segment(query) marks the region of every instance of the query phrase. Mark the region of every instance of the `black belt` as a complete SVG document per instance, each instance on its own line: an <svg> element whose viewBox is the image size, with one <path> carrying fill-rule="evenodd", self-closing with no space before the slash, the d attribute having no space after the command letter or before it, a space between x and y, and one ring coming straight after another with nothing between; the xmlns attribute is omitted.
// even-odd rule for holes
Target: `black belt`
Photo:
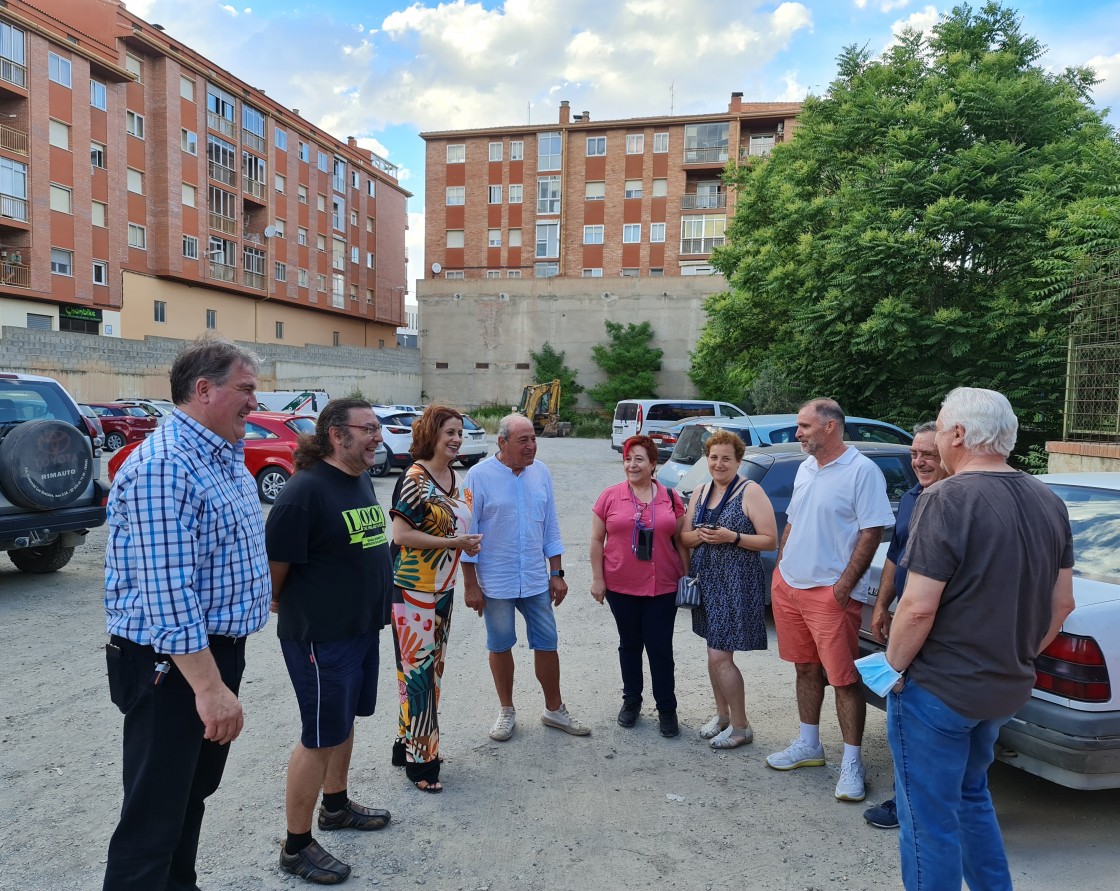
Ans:
<svg viewBox="0 0 1120 891"><path fill-rule="evenodd" d="M212 634L208 638L209 647L213 649L234 647L244 642L246 638ZM113 633L110 637L110 643L122 650L132 650L137 649L155 651L150 645L142 645Z"/></svg>

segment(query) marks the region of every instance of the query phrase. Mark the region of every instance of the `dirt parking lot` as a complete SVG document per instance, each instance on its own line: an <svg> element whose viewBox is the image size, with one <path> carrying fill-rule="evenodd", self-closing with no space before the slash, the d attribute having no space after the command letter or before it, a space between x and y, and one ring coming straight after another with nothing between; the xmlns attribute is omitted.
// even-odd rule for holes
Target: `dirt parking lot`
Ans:
<svg viewBox="0 0 1120 891"><path fill-rule="evenodd" d="M736 657L747 679L748 711L755 729L754 745L717 755L695 733L712 712L702 645L684 613L677 620L676 650L682 736L668 741L658 735L650 697L638 727L625 731L614 722L621 699L616 636L609 610L591 599L587 553L590 507L602 488L621 479L620 460L604 441L542 440L539 455L553 471L562 521L570 595L559 611L564 696L572 712L594 728L590 738L573 738L539 724L541 700L524 643L517 644L519 730L505 745L488 740L496 703L486 661L482 620L458 603L453 619L441 714L445 793L420 795L388 761L397 710L391 639L383 633L381 703L377 715L359 722L350 790L359 802L391 809L395 822L378 834L335 833L324 839L329 849L354 867L347 887L436 891L634 888L894 889L900 887L896 834L866 826L860 804L840 804L832 798L841 743L829 696L822 728L830 766L785 774L766 769L763 758L797 734L792 669L778 660L771 630L771 650ZM5 655L0 710L0 889L47 891L100 888L106 848L120 802L120 715L109 701L105 680L102 558L106 534L97 529L67 568L51 576L29 577L0 560L0 651ZM199 860L201 889L250 891L304 887L302 881L281 874L275 864L284 829L283 772L298 729L297 713L272 625L250 639L243 695L247 727L233 748L223 787L210 801ZM1017 888L1115 891L1120 870L1120 791L1073 792L996 763L991 778ZM864 748L871 802L891 794L890 766L882 712L870 710ZM377 481L378 495L387 502L396 474Z"/></svg>

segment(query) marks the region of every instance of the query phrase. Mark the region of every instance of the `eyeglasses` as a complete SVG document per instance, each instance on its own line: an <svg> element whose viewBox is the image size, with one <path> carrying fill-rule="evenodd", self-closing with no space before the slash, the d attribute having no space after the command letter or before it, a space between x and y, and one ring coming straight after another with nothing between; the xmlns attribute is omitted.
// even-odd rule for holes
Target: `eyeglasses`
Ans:
<svg viewBox="0 0 1120 891"><path fill-rule="evenodd" d="M345 424L337 426L343 426L362 431L368 436L373 436L381 432L382 428L381 424L373 425L364 425Z"/></svg>

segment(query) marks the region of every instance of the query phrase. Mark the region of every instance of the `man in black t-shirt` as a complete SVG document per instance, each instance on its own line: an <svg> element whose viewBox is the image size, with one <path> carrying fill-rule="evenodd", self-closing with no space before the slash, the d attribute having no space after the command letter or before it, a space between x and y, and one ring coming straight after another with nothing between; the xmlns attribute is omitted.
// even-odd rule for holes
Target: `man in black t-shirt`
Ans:
<svg viewBox="0 0 1120 891"><path fill-rule="evenodd" d="M352 829L378 830L390 823L389 811L364 807L348 799L347 784L356 717L373 715L376 702L379 632L389 619L392 597L392 571L386 532L386 515L378 504L368 472L381 437L380 425L369 403L355 398L330 401L318 418L315 434L302 437L294 458L297 471L278 497L266 523L266 541L273 586L273 611L278 612L278 634L302 715L302 735L289 760L286 791L287 838L280 855L280 868L318 884L335 884L348 878L351 868L328 853L311 836L311 818L321 788L323 795L317 822L320 830Z"/></svg>

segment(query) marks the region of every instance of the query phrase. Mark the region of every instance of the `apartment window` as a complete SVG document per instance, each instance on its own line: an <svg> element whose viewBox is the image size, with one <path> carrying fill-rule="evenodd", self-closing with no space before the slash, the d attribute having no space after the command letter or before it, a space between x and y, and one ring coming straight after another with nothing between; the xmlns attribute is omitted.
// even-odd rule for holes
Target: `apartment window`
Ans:
<svg viewBox="0 0 1120 891"><path fill-rule="evenodd" d="M305 205L308 203L308 192L306 186L300 185L297 190L298 202Z"/></svg>
<svg viewBox="0 0 1120 891"><path fill-rule="evenodd" d="M502 247L502 229L488 229L488 247Z"/></svg>
<svg viewBox="0 0 1120 891"><path fill-rule="evenodd" d="M603 275L603 271L601 267L599 268L584 268L582 271L582 277L587 278L601 278Z"/></svg>
<svg viewBox="0 0 1120 891"><path fill-rule="evenodd" d="M370 269L375 269L375 254L372 252L366 252L366 267Z"/></svg>
<svg viewBox="0 0 1120 891"><path fill-rule="evenodd" d="M274 277L277 282L287 282L287 268L285 263L277 261L278 262L274 262Z"/></svg>
<svg viewBox="0 0 1120 891"><path fill-rule="evenodd" d="M351 246L351 253L350 260L352 264L356 265L360 263L360 249L356 246Z"/></svg>
<svg viewBox="0 0 1120 891"><path fill-rule="evenodd" d="M197 134L193 131L183 128L181 130L181 150L192 155L197 155L198 151L198 141Z"/></svg>
<svg viewBox="0 0 1120 891"><path fill-rule="evenodd" d="M297 282L300 288L307 288L309 284L309 274L307 269L299 268L297 271Z"/></svg>
<svg viewBox="0 0 1120 891"><path fill-rule="evenodd" d="M753 156L765 156L770 154L773 149L775 142L775 137L772 133L767 135L751 135L749 145L749 154Z"/></svg>
<svg viewBox="0 0 1120 891"><path fill-rule="evenodd" d="M620 275L624 277L639 277L639 268L621 268L620 271Z"/></svg>
<svg viewBox="0 0 1120 891"><path fill-rule="evenodd" d="M155 322L160 323L166 323L166 302L164 301L155 300L153 303L153 317Z"/></svg>
<svg viewBox="0 0 1120 891"><path fill-rule="evenodd" d="M652 181L652 198L667 197L667 179L663 178L657 178Z"/></svg>
<svg viewBox="0 0 1120 891"><path fill-rule="evenodd" d="M511 184L510 183L508 193L509 204L521 204L523 201L523 185L519 184Z"/></svg>
<svg viewBox="0 0 1120 891"><path fill-rule="evenodd" d="M51 272L54 274L73 277L73 251L56 248L51 248Z"/></svg>
<svg viewBox="0 0 1120 891"><path fill-rule="evenodd" d="M486 279L499 279L501 276L501 271L492 269L486 271Z"/></svg>
<svg viewBox="0 0 1120 891"><path fill-rule="evenodd" d="M229 234L235 234L236 226L232 222L237 219L238 209L238 200L236 195L211 185L208 188L208 201L211 218L211 227L218 229ZM231 221L230 226L220 222L215 226L214 216Z"/></svg>
<svg viewBox="0 0 1120 891"><path fill-rule="evenodd" d="M464 230L446 230L446 246L449 248L463 248L465 244L465 237Z"/></svg>
<svg viewBox="0 0 1120 891"><path fill-rule="evenodd" d="M182 253L185 258L192 259L198 259L199 255L199 243L198 238L194 236L184 235L182 241Z"/></svg>
<svg viewBox="0 0 1120 891"><path fill-rule="evenodd" d="M366 230L369 234L374 232L374 219L371 217L366 217Z"/></svg>
<svg viewBox="0 0 1120 891"><path fill-rule="evenodd" d="M457 206L465 204L465 187L462 186L446 187L446 206Z"/></svg>
<svg viewBox="0 0 1120 891"><path fill-rule="evenodd" d="M276 148L283 151L287 151L287 132L283 129L278 127L274 129L274 143Z"/></svg>
<svg viewBox="0 0 1120 891"><path fill-rule="evenodd" d="M334 191L341 193L346 192L346 163L342 158L335 157L333 160L332 182Z"/></svg>
<svg viewBox="0 0 1120 891"><path fill-rule="evenodd" d="M126 110L126 133L140 139L144 139L144 117L136 112L130 110Z"/></svg>
<svg viewBox="0 0 1120 891"><path fill-rule="evenodd" d="M544 278L559 276L559 264L555 262L539 262L534 265L534 277L539 278Z"/></svg>
<svg viewBox="0 0 1120 891"><path fill-rule="evenodd" d="M284 338L284 323L281 321L277 321L275 324L275 338L281 340Z"/></svg>
<svg viewBox="0 0 1120 891"><path fill-rule="evenodd" d="M653 153L667 153L669 149L669 133L665 132L655 133L653 137Z"/></svg>
<svg viewBox="0 0 1120 891"><path fill-rule="evenodd" d="M326 212L326 196L321 193L317 195L317 210L320 212Z"/></svg>
<svg viewBox="0 0 1120 891"><path fill-rule="evenodd" d="M560 132L545 132L538 135L538 171L545 171L557 170L561 169L561 155L562 149L561 136Z"/></svg>
<svg viewBox="0 0 1120 891"><path fill-rule="evenodd" d="M128 191L138 194L143 194L143 172L132 168L127 168L127 187Z"/></svg>
<svg viewBox="0 0 1120 891"><path fill-rule="evenodd" d="M284 239L286 236L286 221L278 218L274 220L275 238Z"/></svg>
<svg viewBox="0 0 1120 891"><path fill-rule="evenodd" d="M641 198L643 195L643 185L641 180L626 180L625 185L624 198L628 199L635 198Z"/></svg>
<svg viewBox="0 0 1120 891"><path fill-rule="evenodd" d="M600 136L598 137L588 137L586 140L586 157L606 156L606 136Z"/></svg>
<svg viewBox="0 0 1120 891"><path fill-rule="evenodd" d="M275 189L277 193L284 194L286 187L286 177L277 173L275 176Z"/></svg>
<svg viewBox="0 0 1120 891"><path fill-rule="evenodd" d="M247 151L242 151L242 172L244 176L250 183L259 185L259 189L251 194L256 194L260 199L264 197L266 178L266 162Z"/></svg>
<svg viewBox="0 0 1120 891"><path fill-rule="evenodd" d="M640 154L644 153L644 134L628 134L626 137L626 154Z"/></svg>
<svg viewBox="0 0 1120 891"><path fill-rule="evenodd" d="M332 340L333 346L337 347L340 346L340 332L334 331L332 334Z"/></svg>
<svg viewBox="0 0 1120 891"><path fill-rule="evenodd" d="M641 224L625 224L623 227L623 243L639 243L641 234Z"/></svg>
<svg viewBox="0 0 1120 891"><path fill-rule="evenodd" d="M559 257L559 222L543 222L536 224L536 241L535 256L539 258Z"/></svg>
<svg viewBox="0 0 1120 891"><path fill-rule="evenodd" d="M521 228L512 228L508 230L508 243L509 247L520 247L522 244L522 232Z"/></svg>
<svg viewBox="0 0 1120 891"><path fill-rule="evenodd" d="M502 204L502 185L490 185L488 188L488 204Z"/></svg>
<svg viewBox="0 0 1120 891"><path fill-rule="evenodd" d="M367 193L369 197L375 197L376 193L376 184L375 180L371 179L367 181Z"/></svg>
<svg viewBox="0 0 1120 891"><path fill-rule="evenodd" d="M510 161L522 161L524 157L524 142L520 140L510 142Z"/></svg>
<svg viewBox="0 0 1120 891"><path fill-rule="evenodd" d="M92 225L101 228L107 227L107 204L97 201L91 201L91 221Z"/></svg>
<svg viewBox="0 0 1120 891"><path fill-rule="evenodd" d="M660 267L655 268L649 268L649 277L664 277L664 268Z"/></svg>
<svg viewBox="0 0 1120 891"><path fill-rule="evenodd" d="M146 229L144 226L130 222L128 225L128 243L130 247L140 249L146 250Z"/></svg>
<svg viewBox="0 0 1120 891"><path fill-rule="evenodd" d="M537 205L536 210L537 214L558 214L560 210L560 192L561 176L556 176L538 177Z"/></svg>
<svg viewBox="0 0 1120 891"><path fill-rule="evenodd" d="M662 223L651 223L650 230L650 243L664 243L666 239L666 225L663 221Z"/></svg>
<svg viewBox="0 0 1120 891"><path fill-rule="evenodd" d="M350 212L350 223L352 226L356 226L358 222L358 215L357 211L352 209Z"/></svg>
<svg viewBox="0 0 1120 891"><path fill-rule="evenodd" d="M503 160L503 144L500 142L489 142L489 161L494 162L499 162Z"/></svg>
<svg viewBox="0 0 1120 891"><path fill-rule="evenodd" d="M68 150L70 147L70 126L62 122L51 119L49 123L49 142L53 146Z"/></svg>
<svg viewBox="0 0 1120 891"><path fill-rule="evenodd" d="M604 225L585 225L583 228L583 244L603 244L604 240Z"/></svg>
<svg viewBox="0 0 1120 891"><path fill-rule="evenodd" d="M301 227L297 231L297 241L299 245L308 245L308 229Z"/></svg>
<svg viewBox="0 0 1120 891"><path fill-rule="evenodd" d="M346 215L344 200L338 197L332 197L332 229L339 231L344 231Z"/></svg>
<svg viewBox="0 0 1120 891"><path fill-rule="evenodd" d="M72 214L72 189L54 184L50 184L50 206L51 210L68 214Z"/></svg>
<svg viewBox="0 0 1120 891"><path fill-rule="evenodd" d="M94 142L91 145L91 167L104 169L106 165L105 161L106 147L102 144Z"/></svg>
<svg viewBox="0 0 1120 891"><path fill-rule="evenodd" d="M333 307L338 308L345 308L345 287L344 276L340 273L336 273L332 275L332 291L331 302Z"/></svg>
<svg viewBox="0 0 1120 891"><path fill-rule="evenodd" d="M195 81L189 78L180 76L180 96L184 99L193 102L195 101Z"/></svg>
<svg viewBox="0 0 1120 891"><path fill-rule="evenodd" d="M465 272L462 270L453 270L445 272L445 279L452 280L461 280L465 278Z"/></svg>
<svg viewBox="0 0 1120 891"><path fill-rule="evenodd" d="M605 200L605 182L597 181L594 181L585 183L585 200Z"/></svg>
<svg viewBox="0 0 1120 891"><path fill-rule="evenodd" d="M693 124L685 126L685 145L684 162L689 163L699 163L726 162L728 158L729 132L729 122L705 124Z"/></svg>
<svg viewBox="0 0 1120 891"><path fill-rule="evenodd" d="M360 188L360 175L358 171L351 171L351 188L356 190Z"/></svg>
<svg viewBox="0 0 1120 891"><path fill-rule="evenodd" d="M310 150L309 145L299 140L298 147L298 157L300 161L306 162L310 162Z"/></svg>
<svg viewBox="0 0 1120 891"><path fill-rule="evenodd" d="M17 28L11 26L6 22L0 20L0 78L22 87L27 87L25 45L25 32Z"/></svg>
<svg viewBox="0 0 1120 891"><path fill-rule="evenodd" d="M108 286L108 264L104 261L94 260L92 263L92 284L100 286Z"/></svg>
<svg viewBox="0 0 1120 891"><path fill-rule="evenodd" d="M142 64L140 59L126 53L125 62L125 69L136 77L138 82L142 82Z"/></svg>
<svg viewBox="0 0 1120 891"><path fill-rule="evenodd" d="M726 217L709 214L703 215L686 215L681 217L681 240L680 253L684 254L707 253L724 243L724 236L726 225Z"/></svg>
<svg viewBox="0 0 1120 891"><path fill-rule="evenodd" d="M465 144L448 144L446 147L446 162L450 164L453 163L465 163Z"/></svg>
<svg viewBox="0 0 1120 891"><path fill-rule="evenodd" d="M326 252L326 240L325 235L319 234L317 237L317 250L322 252Z"/></svg>
<svg viewBox="0 0 1120 891"><path fill-rule="evenodd" d="M522 278L522 274L520 268L515 270L507 270L507 278L512 279L518 279ZM522 365L518 363L518 368L522 368ZM527 362L524 367L528 367Z"/></svg>
<svg viewBox="0 0 1120 891"><path fill-rule="evenodd" d="M182 183L182 202L185 206L196 207L196 188L193 184Z"/></svg>
<svg viewBox="0 0 1120 891"><path fill-rule="evenodd" d="M326 292L326 278L325 274L317 274L317 290L320 292Z"/></svg>
<svg viewBox="0 0 1120 891"><path fill-rule="evenodd" d="M208 171L210 177L231 186L236 184L236 149L232 144L215 136L208 134Z"/></svg>
<svg viewBox="0 0 1120 891"><path fill-rule="evenodd" d="M331 169L330 164L330 157L325 153L321 151L317 152L318 169L322 172L330 172Z"/></svg>
<svg viewBox="0 0 1120 891"><path fill-rule="evenodd" d="M103 110L107 110L107 92L105 84L95 80L91 80L90 85L90 106Z"/></svg>
<svg viewBox="0 0 1120 891"><path fill-rule="evenodd" d="M68 60L52 52L48 52L48 71L49 79L68 88L72 87L71 74L71 62Z"/></svg>

